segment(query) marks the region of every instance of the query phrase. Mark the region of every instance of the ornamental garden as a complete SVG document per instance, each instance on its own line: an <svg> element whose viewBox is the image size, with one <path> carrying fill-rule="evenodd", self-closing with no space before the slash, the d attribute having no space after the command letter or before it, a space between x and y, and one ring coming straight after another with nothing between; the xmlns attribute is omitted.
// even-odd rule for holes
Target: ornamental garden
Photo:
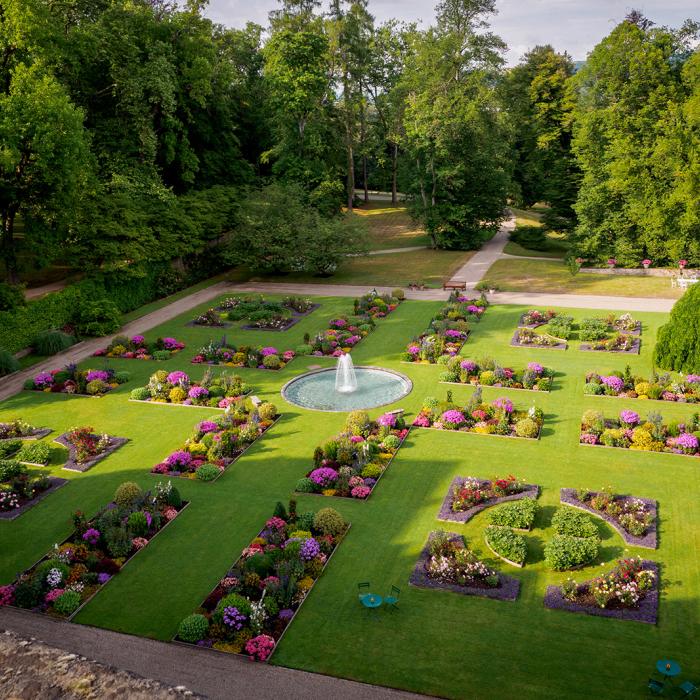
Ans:
<svg viewBox="0 0 700 700"><path fill-rule="evenodd" d="M664 373L651 362L657 330L668 318L663 314L489 305L488 299L454 296L447 302L406 301L398 289L391 296L358 298L223 296L141 335L119 338L79 364L36 374L21 392L0 405L0 605L191 647L193 654L223 652L239 657L446 697L464 697L464 678L456 672L469 648L469 679L484 697L547 695L565 697L571 687L585 687L591 696L625 698L661 649L695 675L690 650L698 630L699 557L691 536L699 527L699 374ZM347 351L357 366L383 366L409 376L413 390L396 404L343 413L309 411L286 402L279 389L298 374L332 366ZM399 608L370 617L357 600L357 583L366 581L379 596L400 587ZM508 673L493 673L495 654Z"/></svg>

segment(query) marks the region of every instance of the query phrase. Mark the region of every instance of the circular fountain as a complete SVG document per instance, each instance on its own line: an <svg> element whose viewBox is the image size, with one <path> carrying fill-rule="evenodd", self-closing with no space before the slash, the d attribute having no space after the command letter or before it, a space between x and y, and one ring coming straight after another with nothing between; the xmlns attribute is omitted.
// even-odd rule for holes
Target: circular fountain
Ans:
<svg viewBox="0 0 700 700"><path fill-rule="evenodd" d="M361 409L368 409L392 403L406 396L412 389L412 381L404 375L394 371L375 367L354 366L350 354L344 354L339 357L337 367L313 371L290 380L281 390L282 396L291 403L309 409L330 412L346 412Z"/></svg>

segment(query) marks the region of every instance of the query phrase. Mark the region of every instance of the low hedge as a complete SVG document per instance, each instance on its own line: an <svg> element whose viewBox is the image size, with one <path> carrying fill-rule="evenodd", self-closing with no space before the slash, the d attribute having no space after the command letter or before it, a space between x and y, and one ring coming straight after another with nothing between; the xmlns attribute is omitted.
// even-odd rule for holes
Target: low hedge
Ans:
<svg viewBox="0 0 700 700"><path fill-rule="evenodd" d="M527 542L523 536L514 532L510 528L491 525L485 529L485 538L491 548L499 555L517 564L521 565L525 562L527 555Z"/></svg>
<svg viewBox="0 0 700 700"><path fill-rule="evenodd" d="M559 508L555 513L552 519L552 524L557 534L581 538L598 537L599 533L596 525L587 514L568 508Z"/></svg>
<svg viewBox="0 0 700 700"><path fill-rule="evenodd" d="M544 551L546 565L556 571L561 571L574 568L589 563L597 557L600 544L596 538L580 538L567 535L555 535L546 545Z"/></svg>
<svg viewBox="0 0 700 700"><path fill-rule="evenodd" d="M496 525L528 530L533 526L536 515L539 508L538 504L534 499L528 498L524 498L516 501L507 502L490 511L489 518L491 524Z"/></svg>

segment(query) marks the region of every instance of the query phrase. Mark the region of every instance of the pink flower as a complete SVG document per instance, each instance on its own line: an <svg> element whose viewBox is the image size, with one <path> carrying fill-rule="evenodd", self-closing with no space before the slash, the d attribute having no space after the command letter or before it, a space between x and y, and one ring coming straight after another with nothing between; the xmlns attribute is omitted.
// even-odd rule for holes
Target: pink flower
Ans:
<svg viewBox="0 0 700 700"><path fill-rule="evenodd" d="M420 427L430 427L430 419L428 416L421 414L414 419L413 426Z"/></svg>
<svg viewBox="0 0 700 700"><path fill-rule="evenodd" d="M52 603L65 592L66 589L56 588L49 591L45 596L45 603Z"/></svg>
<svg viewBox="0 0 700 700"><path fill-rule="evenodd" d="M132 540L132 544L136 550L140 550L148 544L148 540L142 537L137 537Z"/></svg>
<svg viewBox="0 0 700 700"><path fill-rule="evenodd" d="M351 496L354 498L363 499L367 498L371 491L369 487L361 485L356 487L352 488L351 492Z"/></svg>

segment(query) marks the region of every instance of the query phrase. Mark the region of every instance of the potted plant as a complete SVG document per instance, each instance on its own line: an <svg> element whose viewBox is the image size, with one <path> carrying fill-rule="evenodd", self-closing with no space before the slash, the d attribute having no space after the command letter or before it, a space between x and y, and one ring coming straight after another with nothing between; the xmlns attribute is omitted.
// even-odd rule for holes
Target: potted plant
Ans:
<svg viewBox="0 0 700 700"><path fill-rule="evenodd" d="M648 269L651 266L652 262L652 261L648 259L644 259L642 262L644 269Z"/></svg>
<svg viewBox="0 0 700 700"><path fill-rule="evenodd" d="M678 264L681 271L684 270L688 263L689 262L685 259L682 259L678 261Z"/></svg>
<svg viewBox="0 0 700 700"><path fill-rule="evenodd" d="M618 261L613 257L612 257L607 260L607 264L610 269L616 268L615 267Z"/></svg>

